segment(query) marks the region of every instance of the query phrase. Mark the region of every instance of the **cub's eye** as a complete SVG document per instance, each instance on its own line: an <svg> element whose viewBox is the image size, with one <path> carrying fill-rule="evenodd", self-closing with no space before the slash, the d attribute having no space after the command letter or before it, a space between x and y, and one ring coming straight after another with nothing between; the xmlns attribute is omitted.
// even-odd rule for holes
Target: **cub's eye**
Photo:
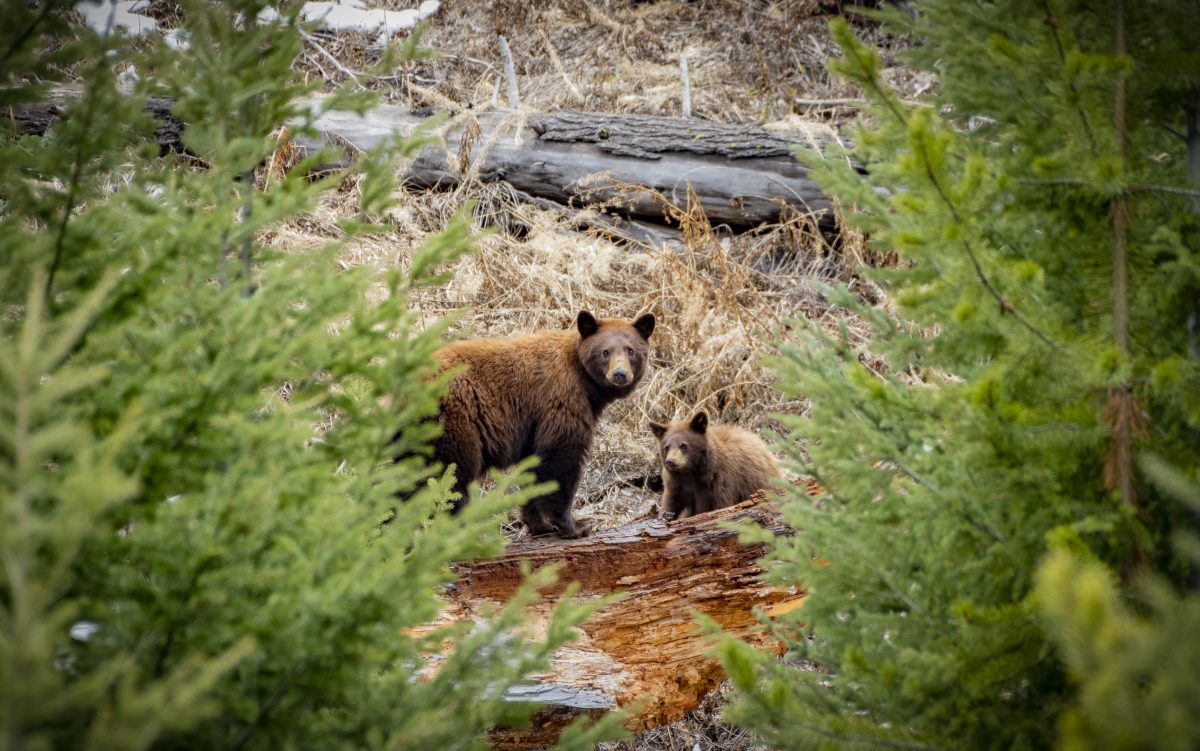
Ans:
<svg viewBox="0 0 1200 751"><path fill-rule="evenodd" d="M602 356L607 359L610 355L610 351L606 349L602 351Z"/></svg>
<svg viewBox="0 0 1200 751"><path fill-rule="evenodd" d="M628 356L632 356L634 354L632 348L628 347L626 347L626 353Z"/></svg>
<svg viewBox="0 0 1200 751"><path fill-rule="evenodd" d="M681 444L680 445L680 449L684 451L688 450L688 444L684 443L683 443Z"/></svg>

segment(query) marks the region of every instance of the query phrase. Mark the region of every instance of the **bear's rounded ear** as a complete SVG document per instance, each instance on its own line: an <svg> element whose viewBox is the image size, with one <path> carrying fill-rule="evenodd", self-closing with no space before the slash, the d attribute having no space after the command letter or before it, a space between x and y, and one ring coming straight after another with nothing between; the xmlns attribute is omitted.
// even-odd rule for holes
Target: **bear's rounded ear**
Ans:
<svg viewBox="0 0 1200 751"><path fill-rule="evenodd" d="M636 319L633 325L643 339L648 339L654 331L656 322L655 316L651 313L646 313Z"/></svg>
<svg viewBox="0 0 1200 751"><path fill-rule="evenodd" d="M705 434L708 424L708 419L706 414L704 411L700 411L693 416L690 422L690 426L693 431L700 434Z"/></svg>
<svg viewBox="0 0 1200 751"><path fill-rule="evenodd" d="M594 334L598 331L599 325L595 317L589 312L585 310L579 312L576 322L577 328L582 338L586 338Z"/></svg>
<svg viewBox="0 0 1200 751"><path fill-rule="evenodd" d="M656 437L657 439L662 440L667 430L667 426L656 422L651 421L649 426L651 431Z"/></svg>

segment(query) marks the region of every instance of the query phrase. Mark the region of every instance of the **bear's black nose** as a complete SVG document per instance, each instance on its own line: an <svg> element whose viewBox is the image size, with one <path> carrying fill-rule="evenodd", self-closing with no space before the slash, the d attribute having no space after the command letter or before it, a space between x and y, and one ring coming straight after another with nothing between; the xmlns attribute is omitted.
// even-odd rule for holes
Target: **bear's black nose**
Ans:
<svg viewBox="0 0 1200 751"><path fill-rule="evenodd" d="M677 469L678 465L676 461L672 458L667 458L664 462L667 468L672 470Z"/></svg>
<svg viewBox="0 0 1200 751"><path fill-rule="evenodd" d="M625 385L629 379L628 371L621 369L617 369L612 372L611 379L615 385Z"/></svg>

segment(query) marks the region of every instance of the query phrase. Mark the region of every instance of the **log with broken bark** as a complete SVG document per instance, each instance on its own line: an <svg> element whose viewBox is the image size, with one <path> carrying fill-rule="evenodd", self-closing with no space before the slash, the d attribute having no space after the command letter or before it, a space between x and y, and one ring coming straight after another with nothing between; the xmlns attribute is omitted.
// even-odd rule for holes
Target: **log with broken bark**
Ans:
<svg viewBox="0 0 1200 751"><path fill-rule="evenodd" d="M418 188L450 189L465 180L504 181L513 186L517 197L531 197L568 210L586 206L605 206L621 217L595 218L587 223L640 242L661 242L666 203L681 208L700 207L711 223L743 227L775 222L797 214L810 216L827 230L834 226L831 204L805 168L790 156L796 146L822 151L831 143L828 136L772 133L756 126L719 124L696 119L578 112L530 113L497 110L477 114L462 113L443 124L394 105L380 105L363 115L346 111L325 112L314 123L319 136L294 136L302 152L331 145L351 150L368 150L397 133L406 134L431 123L444 142L424 149L403 168L403 180ZM68 112L79 90L63 88L52 91L44 102L7 114L17 133L43 135ZM148 98L146 108L160 123L156 136L163 151L186 151L186 126L172 115L170 100Z"/></svg>
<svg viewBox="0 0 1200 751"><path fill-rule="evenodd" d="M666 203L686 209L694 200L712 223L744 227L776 222L794 213L810 216L825 228L833 227L832 205L807 170L790 155L795 146L824 150L830 139L771 133L755 126L727 125L694 119L574 112L521 115L495 110L475 116L461 115L442 131L444 145L425 149L405 168L404 179L418 187L449 189L464 179L507 182L520 192L564 206L614 205L622 215L662 222ZM362 117L350 112L328 113L316 121L317 128L332 142L364 150L371 148L396 129L406 134L425 122L399 107L383 104ZM300 140L311 149L322 143Z"/></svg>
<svg viewBox="0 0 1200 751"><path fill-rule="evenodd" d="M71 107L79 101L81 90L77 87L64 86L49 89L41 101L10 110L2 113L12 132L19 135L45 136L53 127L69 114ZM147 97L144 104L145 112L153 117L156 123L155 138L160 147L160 152L164 155L171 152L186 153L183 137L186 125L172 114L173 101L167 98Z"/></svg>
<svg viewBox="0 0 1200 751"><path fill-rule="evenodd" d="M533 537L511 544L502 557L460 566L458 583L447 593L442 622L466 620L507 600L523 582L522 565L560 564L560 583L530 614L532 631L543 629L557 596L569 581L580 583L579 597L587 599L622 591L625 597L599 610L582 627L581 638L558 651L548 672L533 682L508 693L509 700L545 703L529 728L495 728L490 739L499 749L528 749L552 745L560 730L580 715L597 716L618 707L632 711L626 725L635 732L679 720L724 678L718 662L708 653L712 645L694 616L699 612L726 630L765 650L778 651L781 647L758 628L758 612L777 614L800 607L806 593L801 589L778 590L760 580L762 546L741 544L726 522L752 521L782 535L791 534L771 501L760 495L737 506L672 522L647 517L573 541Z"/></svg>

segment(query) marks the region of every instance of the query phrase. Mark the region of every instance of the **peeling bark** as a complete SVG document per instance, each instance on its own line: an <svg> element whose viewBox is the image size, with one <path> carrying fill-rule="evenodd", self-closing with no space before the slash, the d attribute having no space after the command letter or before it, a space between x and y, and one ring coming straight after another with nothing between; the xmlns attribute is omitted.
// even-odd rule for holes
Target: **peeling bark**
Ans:
<svg viewBox="0 0 1200 751"><path fill-rule="evenodd" d="M580 714L597 716L614 707L628 708L641 699L627 724L635 732L679 720L724 678L718 662L707 653L711 645L693 616L700 612L724 628L768 652L783 648L754 627L759 623L756 611L777 614L801 607L804 590L780 591L760 581L762 545L742 546L735 532L722 526L728 521L753 521L781 535L792 534L769 499L761 495L736 506L674 522L648 517L579 540L525 539L512 544L501 558L459 566L459 582L447 593L442 622L463 620L506 600L522 582L521 565L561 564L560 582L531 613L531 632L541 634L555 600L569 581L579 581L581 598L604 596L618 590L626 593L622 599L601 609L583 627L579 640L559 650L549 671L532 684L509 693L514 701L536 700L546 704L529 728L494 730L490 739L501 749L526 749L552 745L560 730Z"/></svg>

